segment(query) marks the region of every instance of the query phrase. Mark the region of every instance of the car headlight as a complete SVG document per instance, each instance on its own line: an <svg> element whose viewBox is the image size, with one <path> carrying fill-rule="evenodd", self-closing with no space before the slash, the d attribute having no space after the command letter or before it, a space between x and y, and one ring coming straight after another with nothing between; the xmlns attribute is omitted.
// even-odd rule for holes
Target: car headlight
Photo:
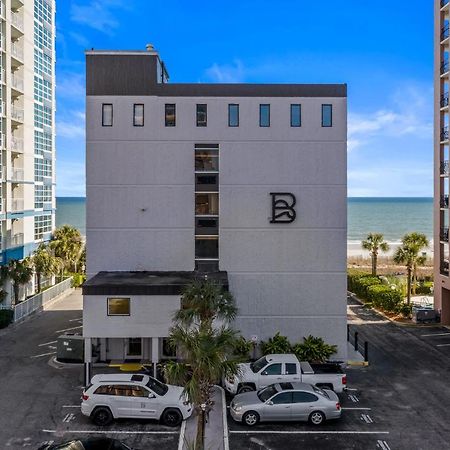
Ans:
<svg viewBox="0 0 450 450"><path fill-rule="evenodd" d="M232 409L237 412L240 412L238 411L242 410L242 406L240 405L234 405L236 404L232 405Z"/></svg>

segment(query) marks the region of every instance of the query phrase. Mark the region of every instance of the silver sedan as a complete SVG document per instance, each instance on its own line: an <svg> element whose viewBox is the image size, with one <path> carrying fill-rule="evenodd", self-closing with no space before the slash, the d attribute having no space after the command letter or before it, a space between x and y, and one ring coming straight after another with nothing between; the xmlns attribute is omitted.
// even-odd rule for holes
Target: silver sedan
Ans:
<svg viewBox="0 0 450 450"><path fill-rule="evenodd" d="M235 421L242 422L249 426L253 426L262 421L307 421L314 425L319 425L329 419L337 419L341 417L341 408L338 397L333 391L321 389L305 383L281 383L268 386L258 391L239 394L235 396L230 406L230 414Z"/></svg>

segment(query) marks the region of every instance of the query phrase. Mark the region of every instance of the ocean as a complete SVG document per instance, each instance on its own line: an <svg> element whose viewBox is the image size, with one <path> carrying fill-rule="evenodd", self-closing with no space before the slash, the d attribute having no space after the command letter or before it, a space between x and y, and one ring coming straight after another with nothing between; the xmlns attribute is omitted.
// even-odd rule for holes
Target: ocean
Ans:
<svg viewBox="0 0 450 450"><path fill-rule="evenodd" d="M348 242L360 242L370 232L377 232L382 233L387 241L398 242L405 233L413 231L424 233L431 241L433 232L433 198L348 198ZM85 198L75 197L57 197L56 226L67 224L74 226L79 229L81 233L85 236L86 223Z"/></svg>

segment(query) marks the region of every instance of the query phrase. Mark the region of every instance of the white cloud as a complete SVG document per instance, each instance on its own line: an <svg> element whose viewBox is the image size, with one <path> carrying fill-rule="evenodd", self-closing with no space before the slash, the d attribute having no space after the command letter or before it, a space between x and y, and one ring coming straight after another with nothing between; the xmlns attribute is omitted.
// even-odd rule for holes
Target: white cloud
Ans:
<svg viewBox="0 0 450 450"><path fill-rule="evenodd" d="M67 116L63 119L58 120L56 126L56 132L57 136L69 139L85 139L85 113L82 111L70 111Z"/></svg>
<svg viewBox="0 0 450 450"><path fill-rule="evenodd" d="M72 40L79 45L85 48L89 47L89 41L85 36L78 33L72 31L69 34Z"/></svg>
<svg viewBox="0 0 450 450"><path fill-rule="evenodd" d="M85 166L83 162L63 161L57 159L57 196L85 196Z"/></svg>
<svg viewBox="0 0 450 450"><path fill-rule="evenodd" d="M58 82L56 87L58 96L71 99L72 100L80 99L84 101L85 93L85 82L84 75L77 73L63 73L58 76Z"/></svg>
<svg viewBox="0 0 450 450"><path fill-rule="evenodd" d="M244 81L245 75L245 70L243 65L241 61L236 60L231 64L220 65L215 63L210 67L206 71L206 77L211 81L219 83L236 83Z"/></svg>

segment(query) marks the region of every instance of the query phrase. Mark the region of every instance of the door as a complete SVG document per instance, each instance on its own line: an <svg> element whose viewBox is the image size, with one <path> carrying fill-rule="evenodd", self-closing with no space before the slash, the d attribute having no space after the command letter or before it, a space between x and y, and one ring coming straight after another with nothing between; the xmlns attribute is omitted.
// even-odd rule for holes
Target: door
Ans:
<svg viewBox="0 0 450 450"><path fill-rule="evenodd" d="M285 363L285 370L283 378L284 381L289 382L294 382L301 381L300 378L299 369L299 365L295 363Z"/></svg>
<svg viewBox="0 0 450 450"><path fill-rule="evenodd" d="M142 386L132 386L132 392L134 399L133 405L134 413L134 417L144 418L159 419L160 402L158 397L152 392Z"/></svg>
<svg viewBox="0 0 450 450"><path fill-rule="evenodd" d="M264 406L264 419L271 421L287 421L291 420L292 392L281 392L272 397Z"/></svg>
<svg viewBox="0 0 450 450"><path fill-rule="evenodd" d="M283 378L282 375L282 363L275 363L267 366L260 372L259 377L259 385L261 389L269 385L276 383L282 382Z"/></svg>
<svg viewBox="0 0 450 450"><path fill-rule="evenodd" d="M318 401L318 397L314 394L308 392L300 391L294 391L293 394L293 400L292 404L291 409L292 420L303 421L307 421L311 412L315 410L316 406L316 402Z"/></svg>
<svg viewBox="0 0 450 450"><path fill-rule="evenodd" d="M128 338L126 339L125 340L125 359L132 359L141 360L142 358L143 347L142 342L142 338Z"/></svg>

